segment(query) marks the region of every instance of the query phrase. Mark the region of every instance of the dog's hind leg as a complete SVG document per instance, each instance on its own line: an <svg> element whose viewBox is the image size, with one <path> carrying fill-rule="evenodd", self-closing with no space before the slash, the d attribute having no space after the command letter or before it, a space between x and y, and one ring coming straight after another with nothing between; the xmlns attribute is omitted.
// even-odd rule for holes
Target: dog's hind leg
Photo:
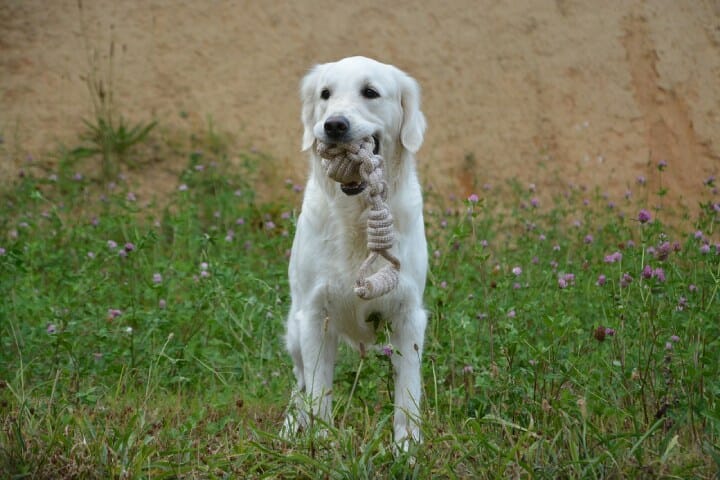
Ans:
<svg viewBox="0 0 720 480"><path fill-rule="evenodd" d="M393 322L390 338L397 353L392 355L392 362L394 369L394 402L395 406L394 421L394 440L398 447L406 451L410 441L421 442L420 425L421 375L420 369L425 327L427 322L426 312L420 307L408 312L406 316Z"/></svg>

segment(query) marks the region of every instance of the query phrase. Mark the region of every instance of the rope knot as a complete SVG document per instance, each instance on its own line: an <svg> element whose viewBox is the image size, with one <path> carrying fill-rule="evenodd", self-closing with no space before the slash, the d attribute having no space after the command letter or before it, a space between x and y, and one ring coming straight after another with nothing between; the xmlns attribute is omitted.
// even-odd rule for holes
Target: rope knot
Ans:
<svg viewBox="0 0 720 480"><path fill-rule="evenodd" d="M369 299L380 297L395 288L399 281L400 261L389 252L394 242L393 218L385 201L387 194L387 187L382 166L383 160L381 156L373 153L374 141L373 137L366 137L357 142L342 144L326 144L318 141L317 151L321 158L323 167L330 178L340 183L365 182L367 186L366 201L370 207L367 220L367 245L370 253L359 269L355 292L360 298ZM373 274L370 274L371 267L378 255L384 258L390 263Z"/></svg>

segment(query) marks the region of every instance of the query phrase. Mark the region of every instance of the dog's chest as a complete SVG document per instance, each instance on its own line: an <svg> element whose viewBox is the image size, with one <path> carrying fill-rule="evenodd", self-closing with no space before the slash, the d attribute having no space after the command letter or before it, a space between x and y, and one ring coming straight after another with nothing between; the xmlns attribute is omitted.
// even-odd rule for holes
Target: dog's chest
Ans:
<svg viewBox="0 0 720 480"><path fill-rule="evenodd" d="M325 300L327 318L333 329L348 340L352 344L362 343L366 345L375 344L378 333L382 331L384 325L388 322L392 322L393 317L397 314L392 302L388 302L387 299L369 300L363 300L356 296L352 289L342 288L339 284L334 288L329 288Z"/></svg>

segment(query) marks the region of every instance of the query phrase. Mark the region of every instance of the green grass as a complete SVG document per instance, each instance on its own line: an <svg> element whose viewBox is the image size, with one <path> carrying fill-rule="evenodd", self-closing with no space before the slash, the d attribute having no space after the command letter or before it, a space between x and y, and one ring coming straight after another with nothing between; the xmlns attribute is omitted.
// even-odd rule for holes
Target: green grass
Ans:
<svg viewBox="0 0 720 480"><path fill-rule="evenodd" d="M407 455L394 456L391 447L392 391L388 358L373 353L363 359L343 348L335 376L335 426L326 426L327 436L305 435L290 443L277 436L292 386L291 363L281 339L289 303L286 268L300 196L287 187L286 203L259 204L248 181L249 171L262 157L238 151L246 167L230 166L222 149L186 152L188 163L173 194L156 205L134 197L124 181L101 186L64 168L52 179L29 173L4 190L0 228L0 472L4 478L713 478L720 466L720 255L716 252L718 216L710 199L702 207L700 217L680 219L651 209L653 220L641 225L636 214L656 197L639 185L633 195L643 201L623 200L612 210L602 196L571 187L567 192L544 192L539 207L532 207L533 192L513 184L483 190L479 202L429 197L426 218L432 260L425 301L430 315L424 359L423 443ZM645 265L664 270L665 280L641 275ZM616 251L623 257L610 264L604 258ZM627 287L620 284L625 272L633 278Z"/></svg>

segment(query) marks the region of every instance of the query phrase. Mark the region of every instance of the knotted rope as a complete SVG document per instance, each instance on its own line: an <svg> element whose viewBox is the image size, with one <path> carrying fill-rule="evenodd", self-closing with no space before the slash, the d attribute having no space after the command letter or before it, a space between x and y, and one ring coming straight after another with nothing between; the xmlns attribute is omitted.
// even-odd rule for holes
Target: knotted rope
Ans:
<svg viewBox="0 0 720 480"><path fill-rule="evenodd" d="M357 142L344 144L326 144L318 141L317 151L322 159L322 165L331 179L344 184L365 182L367 186L365 198L370 207L367 220L367 244L370 254L360 267L354 291L360 298L371 299L380 297L398 286L400 261L389 252L394 242L393 218L385 201L387 194L382 165L383 161L381 156L373 153L374 141L373 137L366 137ZM383 257L390 263L370 276L370 268L378 256Z"/></svg>

